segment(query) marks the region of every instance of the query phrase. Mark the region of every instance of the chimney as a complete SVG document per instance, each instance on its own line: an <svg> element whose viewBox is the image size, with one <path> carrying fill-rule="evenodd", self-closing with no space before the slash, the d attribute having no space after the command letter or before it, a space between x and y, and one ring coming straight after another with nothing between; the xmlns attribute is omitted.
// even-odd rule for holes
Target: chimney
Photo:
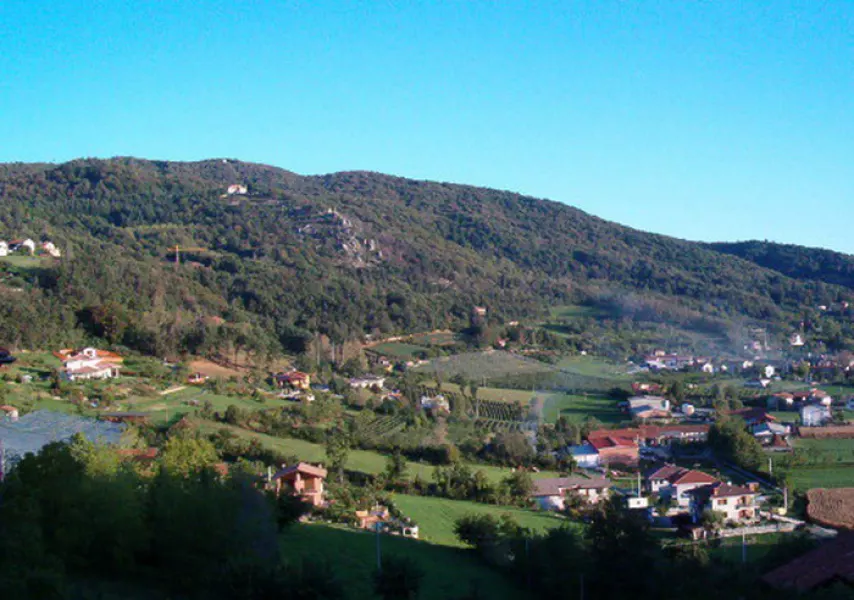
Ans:
<svg viewBox="0 0 854 600"><path fill-rule="evenodd" d="M754 492L758 492L759 490L759 483L757 482L747 482L747 487L750 491Z"/></svg>

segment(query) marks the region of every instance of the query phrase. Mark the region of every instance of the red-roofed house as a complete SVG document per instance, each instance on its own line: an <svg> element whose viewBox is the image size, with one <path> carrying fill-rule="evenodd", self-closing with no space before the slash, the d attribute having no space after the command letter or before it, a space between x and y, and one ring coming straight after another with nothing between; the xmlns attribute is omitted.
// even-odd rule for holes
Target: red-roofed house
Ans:
<svg viewBox="0 0 854 600"><path fill-rule="evenodd" d="M280 373L275 376L275 380L280 388L289 387L296 389L305 390L310 389L310 375L300 371L291 371L286 373Z"/></svg>
<svg viewBox="0 0 854 600"><path fill-rule="evenodd" d="M599 456L599 462L603 465L613 465L636 466L639 462L639 447L636 439L628 437L622 437L618 435L609 435L606 429L603 435L594 435L594 433L603 433L603 429L598 432L591 432L588 436L588 442L597 452Z"/></svg>
<svg viewBox="0 0 854 600"><path fill-rule="evenodd" d="M273 476L272 480L277 494L288 493L302 497L305 501L316 507L323 506L325 502L324 497L324 482L327 475L327 469L301 462L289 467L284 467Z"/></svg>
<svg viewBox="0 0 854 600"><path fill-rule="evenodd" d="M605 478L565 477L563 478L552 478L533 480L534 488L531 495L541 508L548 510L562 510L565 506L565 500L567 496L577 496L583 499L586 503L594 504L606 497L612 482Z"/></svg>
<svg viewBox="0 0 854 600"><path fill-rule="evenodd" d="M704 512L708 510L723 513L726 521L731 522L743 522L756 520L759 508L756 500L759 493L759 486L755 483L750 483L745 486L738 486L720 482L690 490L692 515L697 523Z"/></svg>
<svg viewBox="0 0 854 600"><path fill-rule="evenodd" d="M69 381L115 378L119 375L120 366L123 361L122 357L114 353L107 351L88 347L76 352L67 348L53 354L63 362L62 376Z"/></svg>
<svg viewBox="0 0 854 600"><path fill-rule="evenodd" d="M671 498L679 507L689 507L691 498L689 492L700 487L719 482L716 478L706 473L673 465L666 465L647 471L646 476L647 489L651 493L657 493L662 497Z"/></svg>

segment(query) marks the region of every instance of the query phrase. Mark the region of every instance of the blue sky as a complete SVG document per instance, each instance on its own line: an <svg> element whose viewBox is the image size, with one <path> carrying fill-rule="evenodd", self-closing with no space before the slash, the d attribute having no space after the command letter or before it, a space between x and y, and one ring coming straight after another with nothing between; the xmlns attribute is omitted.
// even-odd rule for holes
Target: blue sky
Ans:
<svg viewBox="0 0 854 600"><path fill-rule="evenodd" d="M64 161L75 157L128 155L177 160L229 157L272 164L306 174L360 169L501 188L562 201L603 217L643 229L699 240L769 239L854 252L854 6L851 0L787 2L670 1L618 2L477 0L328 2L177 1L170 2L2 0L0 12L0 161Z"/></svg>

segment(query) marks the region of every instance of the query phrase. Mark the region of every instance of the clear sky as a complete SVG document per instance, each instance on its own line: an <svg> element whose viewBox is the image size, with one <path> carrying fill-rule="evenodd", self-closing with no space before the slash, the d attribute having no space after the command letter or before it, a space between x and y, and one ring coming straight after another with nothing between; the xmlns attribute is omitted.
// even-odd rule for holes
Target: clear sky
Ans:
<svg viewBox="0 0 854 600"><path fill-rule="evenodd" d="M0 161L64 161L75 157L128 155L177 160L228 157L271 164L306 174L358 169L501 188L558 200L633 227L699 240L765 239L828 247L854 254L854 1L580 1L451 0L430 2L386 1L123 1L1 0L0 19Z"/></svg>

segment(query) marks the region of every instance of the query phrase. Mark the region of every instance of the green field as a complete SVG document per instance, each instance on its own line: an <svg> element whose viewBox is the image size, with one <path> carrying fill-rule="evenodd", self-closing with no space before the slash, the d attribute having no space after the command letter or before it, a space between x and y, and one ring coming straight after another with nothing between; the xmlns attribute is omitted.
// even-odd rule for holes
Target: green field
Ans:
<svg viewBox="0 0 854 600"><path fill-rule="evenodd" d="M51 258L38 256L32 256L21 254L17 254L15 255L9 255L4 257L0 257L0 264L6 264L12 267L23 269L42 269L51 265L53 261Z"/></svg>
<svg viewBox="0 0 854 600"><path fill-rule="evenodd" d="M795 488L800 491L806 491L813 488L827 488L854 487L854 466L848 465L847 466L809 467L799 467L791 470L790 474L792 482Z"/></svg>
<svg viewBox="0 0 854 600"><path fill-rule="evenodd" d="M479 387L477 393L477 398L480 400L499 402L519 403L525 406L529 404L534 394L532 391L528 390L497 388L485 387ZM458 385L451 383L442 383L442 392L460 393L460 389ZM470 397L470 391L466 388L465 395Z"/></svg>
<svg viewBox="0 0 854 600"><path fill-rule="evenodd" d="M843 462L854 463L854 439L822 439L798 438L795 444L797 448L802 448L810 452L820 452L823 458L835 462Z"/></svg>
<svg viewBox="0 0 854 600"><path fill-rule="evenodd" d="M605 424L616 424L624 421L631 420L629 416L621 412L617 407L617 401L607 396L592 394L581 395L563 394L558 393L550 396L546 401L544 409L544 421L554 423L561 415L571 421L580 422L585 420L588 416L593 417Z"/></svg>
<svg viewBox="0 0 854 600"><path fill-rule="evenodd" d="M419 356L427 353L428 349L422 346L401 342L385 342L369 348L370 351L390 358L402 360L413 360Z"/></svg>
<svg viewBox="0 0 854 600"><path fill-rule="evenodd" d="M427 346L448 346L456 344L460 340L461 336L452 332L436 332L434 333L424 333L411 336L411 342L415 344Z"/></svg>
<svg viewBox="0 0 854 600"><path fill-rule="evenodd" d="M501 572L488 568L474 552L457 548L452 548L396 536L382 535L379 539L382 556L406 557L417 563L424 572L419 600L444 600L462 597L476 587L480 597L501 600L512 600L524 598L525 594L514 582L503 576ZM281 537L282 551L287 560L310 560L327 564L345 587L346 597L352 600L376 600L370 580L377 565L377 538L375 534L344 527L319 524L306 524L291 527Z"/></svg>
<svg viewBox="0 0 854 600"><path fill-rule="evenodd" d="M568 356L560 360L557 365L561 370L589 377L595 377L607 379L613 379L618 382L624 381L630 378L624 366L600 357L590 356Z"/></svg>
<svg viewBox="0 0 854 600"><path fill-rule="evenodd" d="M198 421L199 429L204 433L213 433L224 428L241 437L258 439L264 446L285 454L294 455L301 460L312 462L323 462L325 458L325 449L323 445L293 438L280 438L245 430L235 426L207 421ZM369 474L377 474L385 470L387 463L387 457L377 452L362 450L354 450L349 453L346 469ZM512 474L512 468L470 463L467 465L474 471L482 471L493 484L500 481ZM424 481L431 481L435 468L432 464L407 461L407 469L410 477L420 476ZM558 477L557 473L549 471L542 471L533 475L534 478Z"/></svg>
<svg viewBox="0 0 854 600"><path fill-rule="evenodd" d="M428 364L417 367L415 371L431 377L437 374L446 382L455 376L461 375L467 379L481 382L495 379L521 375L546 374L555 372L555 368L550 365L502 351L487 351L458 354L451 356L432 359Z"/></svg>
<svg viewBox="0 0 854 600"><path fill-rule="evenodd" d="M549 318L552 320L563 320L581 318L596 318L608 316L608 312L598 307L578 305L562 305L549 308Z"/></svg>
<svg viewBox="0 0 854 600"><path fill-rule="evenodd" d="M497 518L505 514L512 516L520 525L539 533L568 523L568 521L548 513L501 506L495 506L464 501L458 501L441 498L396 494L393 500L404 515L413 519L419 526L420 539L442 545L463 547L454 534L454 525L460 517L470 514L490 514Z"/></svg>

